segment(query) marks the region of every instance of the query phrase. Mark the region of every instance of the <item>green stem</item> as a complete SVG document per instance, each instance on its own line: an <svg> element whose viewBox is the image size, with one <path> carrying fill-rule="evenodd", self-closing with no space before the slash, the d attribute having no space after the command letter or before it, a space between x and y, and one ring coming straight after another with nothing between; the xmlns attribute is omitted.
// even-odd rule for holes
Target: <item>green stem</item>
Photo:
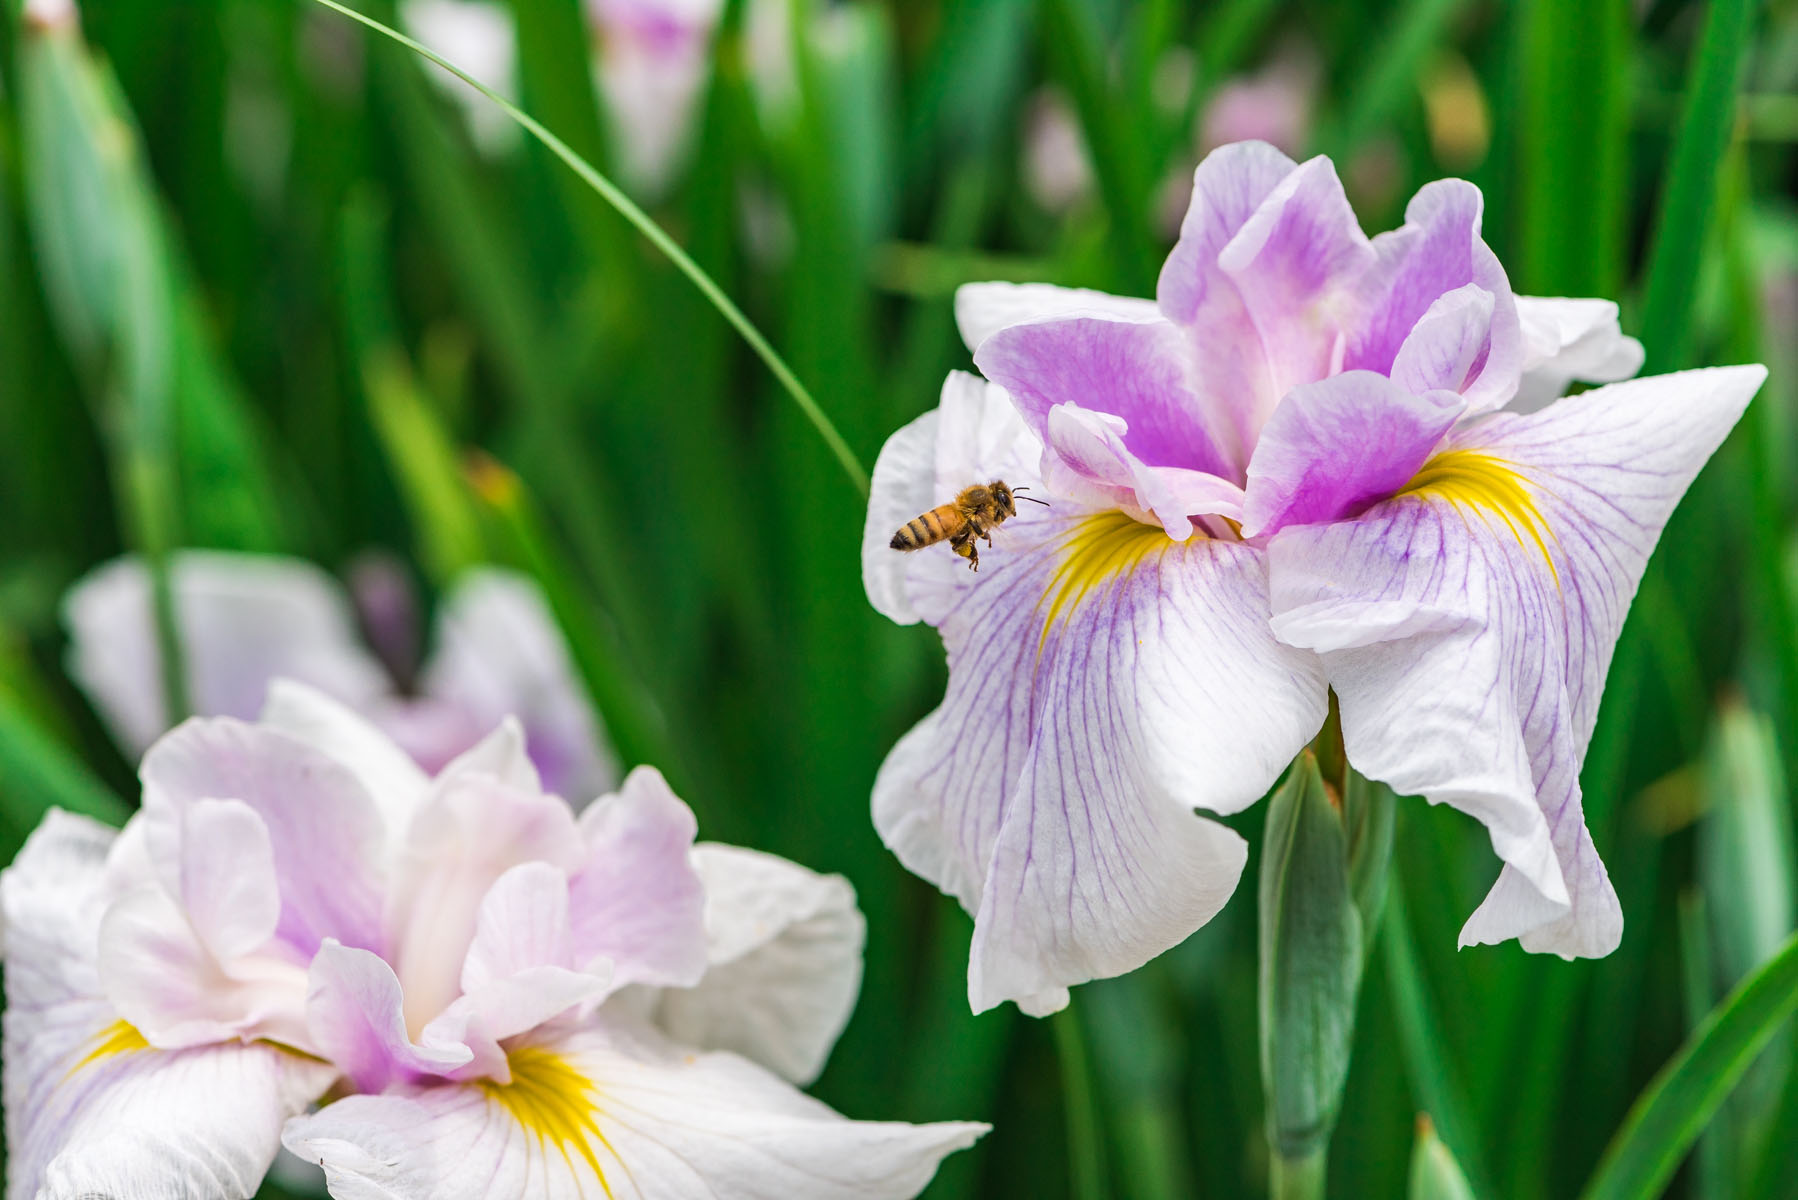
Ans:
<svg viewBox="0 0 1798 1200"><path fill-rule="evenodd" d="M856 488L866 497L869 489L868 474L842 435L778 353L708 274L646 213L617 186L530 115L430 49L381 22L333 0L315 1L397 42L458 77L504 111L517 124L569 166L595 192L634 226L654 247L673 263L756 352L820 435Z"/></svg>
<svg viewBox="0 0 1798 1200"><path fill-rule="evenodd" d="M1078 1018L1071 1009L1064 1009L1051 1019L1061 1071L1067 1129L1068 1154L1072 1179L1071 1193L1075 1200L1102 1200L1105 1196L1099 1124L1092 1079Z"/></svg>
<svg viewBox="0 0 1798 1200"><path fill-rule="evenodd" d="M1270 1160L1270 1200L1320 1200L1325 1194L1325 1182L1327 1171L1327 1150L1322 1147L1302 1156L1289 1158L1276 1153Z"/></svg>

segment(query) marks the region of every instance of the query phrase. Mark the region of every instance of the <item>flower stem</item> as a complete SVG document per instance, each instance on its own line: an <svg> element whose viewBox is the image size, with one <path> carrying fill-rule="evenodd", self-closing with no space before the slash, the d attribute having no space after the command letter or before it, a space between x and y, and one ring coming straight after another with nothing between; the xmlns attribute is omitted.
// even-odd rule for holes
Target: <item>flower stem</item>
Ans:
<svg viewBox="0 0 1798 1200"><path fill-rule="evenodd" d="M1320 1147L1304 1155L1290 1158L1277 1153L1270 1157L1270 1200L1320 1200L1325 1194L1327 1150Z"/></svg>
<svg viewBox="0 0 1798 1200"><path fill-rule="evenodd" d="M1077 1017L1071 1009L1064 1009L1051 1019L1061 1071L1067 1130L1067 1145L1071 1176L1071 1195L1077 1200L1104 1200L1105 1196L1098 1115L1084 1041Z"/></svg>

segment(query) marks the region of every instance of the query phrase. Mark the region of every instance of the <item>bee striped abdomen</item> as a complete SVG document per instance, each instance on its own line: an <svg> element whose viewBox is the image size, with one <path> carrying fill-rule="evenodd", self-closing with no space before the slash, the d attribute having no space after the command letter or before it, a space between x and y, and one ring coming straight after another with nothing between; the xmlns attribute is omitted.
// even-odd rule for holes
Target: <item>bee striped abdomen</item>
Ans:
<svg viewBox="0 0 1798 1200"><path fill-rule="evenodd" d="M897 550L916 550L953 536L955 526L961 523L951 519L957 515L951 506L941 506L911 520L894 534L890 542L890 547Z"/></svg>

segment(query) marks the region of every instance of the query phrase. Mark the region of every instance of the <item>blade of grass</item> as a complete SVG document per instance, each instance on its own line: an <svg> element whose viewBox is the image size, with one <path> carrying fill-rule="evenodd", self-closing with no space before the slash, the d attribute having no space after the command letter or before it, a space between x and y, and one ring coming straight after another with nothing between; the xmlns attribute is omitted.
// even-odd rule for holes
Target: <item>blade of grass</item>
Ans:
<svg viewBox="0 0 1798 1200"><path fill-rule="evenodd" d="M1687 366L1692 347L1691 319L1697 291L1692 283L1700 274L1700 256L1717 202L1719 172L1736 117L1736 96L1756 4L1751 0L1714 0L1707 5L1704 29L1689 76L1686 98L1660 201L1648 261L1639 333L1647 356L1642 374L1655 374Z"/></svg>
<svg viewBox="0 0 1798 1200"><path fill-rule="evenodd" d="M1622 283L1626 207L1629 13L1626 0L1529 0L1517 11L1522 27L1521 95L1525 112L1516 125L1522 182L1514 212L1520 237L1519 287L1535 295L1618 296Z"/></svg>
<svg viewBox="0 0 1798 1200"><path fill-rule="evenodd" d="M1070 1172L1070 1193L1074 1200L1103 1200L1107 1195L1099 1116L1085 1041L1076 1012L1071 1007L1062 1009L1051 1018L1061 1075Z"/></svg>
<svg viewBox="0 0 1798 1200"><path fill-rule="evenodd" d="M702 268L631 198L529 114L482 84L449 61L387 25L333 0L314 1L358 22L456 75L504 111L511 119L564 162L678 268L733 327L769 369L837 459L853 484L865 496L869 490L867 472L827 415L767 340Z"/></svg>
<svg viewBox="0 0 1798 1200"><path fill-rule="evenodd" d="M1485 1184L1486 1177L1477 1131L1468 1114L1463 1092L1447 1053L1447 1043L1423 979L1408 925L1397 873L1388 882L1385 925L1380 944L1403 1054L1418 1103L1430 1118L1479 1195L1498 1195Z"/></svg>
<svg viewBox="0 0 1798 1200"><path fill-rule="evenodd" d="M1078 0L1042 0L1043 40L1076 110L1107 215L1121 280L1130 294L1147 294L1152 290L1160 256L1149 224L1152 181L1142 138L1141 114L1131 113L1126 96L1110 85L1107 72L1106 40L1090 6Z"/></svg>
<svg viewBox="0 0 1798 1200"><path fill-rule="evenodd" d="M1582 1195L1584 1200L1643 1200L1660 1195L1691 1146L1757 1055L1798 1008L1798 936L1792 937L1779 952L1739 986L1703 1019L1683 1048L1662 1069L1639 1097L1608 1147Z"/></svg>
<svg viewBox="0 0 1798 1200"><path fill-rule="evenodd" d="M132 809L97 777L65 746L45 729L10 691L0 690L0 797L0 862L9 862L49 808L56 807L91 816L114 825L122 825Z"/></svg>

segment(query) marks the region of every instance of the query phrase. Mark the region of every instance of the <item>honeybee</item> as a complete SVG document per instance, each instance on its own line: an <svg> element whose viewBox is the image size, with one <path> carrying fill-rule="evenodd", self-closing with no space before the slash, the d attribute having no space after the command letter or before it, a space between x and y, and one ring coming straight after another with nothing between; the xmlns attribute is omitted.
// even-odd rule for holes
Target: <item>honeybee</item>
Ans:
<svg viewBox="0 0 1798 1200"><path fill-rule="evenodd" d="M977 539L983 539L991 546L990 530L1016 514L1015 500L1022 499L1047 506L1047 502L1019 495L1028 488L1012 488L1002 481L996 480L986 485L973 485L961 491L951 503L941 505L913 519L894 534L889 544L895 550L911 552L947 539L956 554L969 560L970 570L978 570Z"/></svg>

